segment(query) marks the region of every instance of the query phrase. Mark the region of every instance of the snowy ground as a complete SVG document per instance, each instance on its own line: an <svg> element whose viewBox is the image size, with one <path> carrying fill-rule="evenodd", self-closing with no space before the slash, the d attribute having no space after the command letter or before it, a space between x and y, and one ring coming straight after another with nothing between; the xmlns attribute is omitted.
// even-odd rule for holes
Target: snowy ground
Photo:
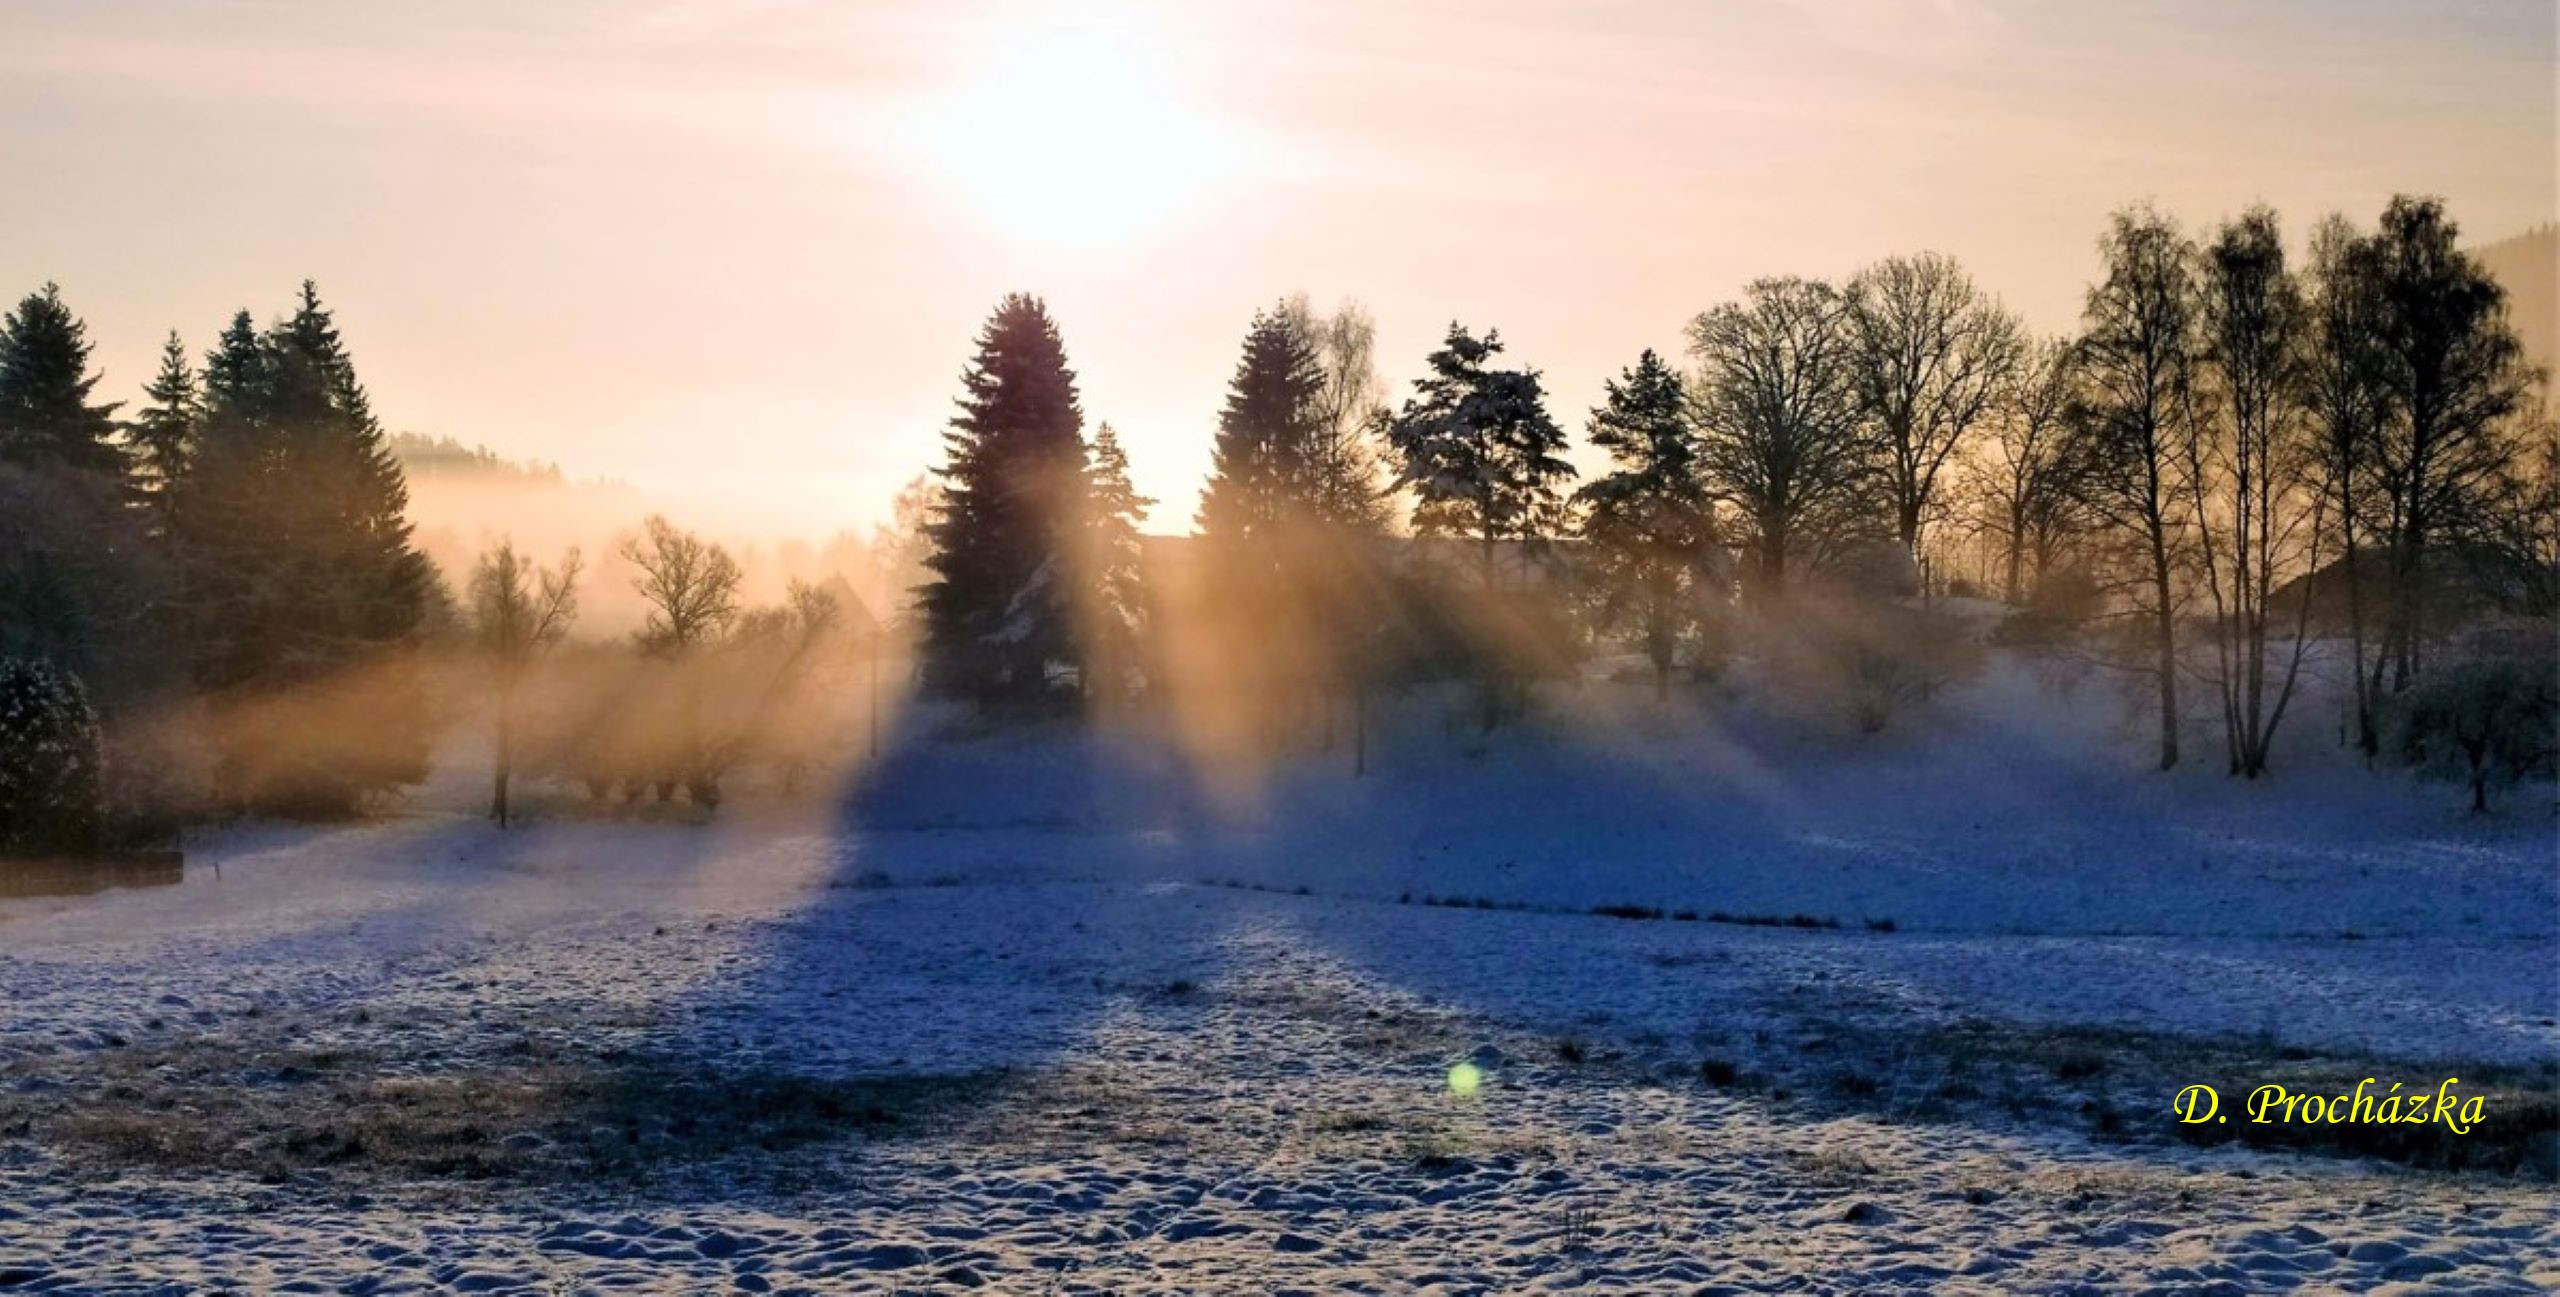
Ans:
<svg viewBox="0 0 2560 1297"><path fill-rule="evenodd" d="M232 829L195 847L182 885L0 904L0 1291L932 1291L982 1285L1019 1292L2371 1288L2399 1283L2536 1292L2560 1284L2549 1182L2173 1142L2170 1096L2190 1080L2239 1091L2265 1073L2543 1076L2560 1054L2560 897L2547 788L2491 822L2466 819L2450 791L2326 767L2251 789L2209 775L2139 776L2118 751L2019 726L1856 744L1660 718L1486 743L1419 723L1380 743L1366 780L1311 757L1236 795L1208 793L1156 748L1050 733L908 745L823 821L747 806L716 827L556 819L513 834L431 811L368 827ZM1836 931L1594 917L1600 904L1840 920ZM1457 1061L1483 1069L1481 1093L1449 1092ZM1533 909L1429 906L1451 896Z"/></svg>

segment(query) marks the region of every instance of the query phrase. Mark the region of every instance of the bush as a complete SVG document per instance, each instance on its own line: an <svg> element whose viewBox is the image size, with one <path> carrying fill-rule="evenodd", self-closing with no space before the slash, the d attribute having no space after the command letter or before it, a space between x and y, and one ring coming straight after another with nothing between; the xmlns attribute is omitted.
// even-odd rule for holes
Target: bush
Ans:
<svg viewBox="0 0 2560 1297"><path fill-rule="evenodd" d="M1861 734L1885 731L1897 714L1980 671L1983 655L1962 621L1941 611L1891 602L1853 601L1806 592L1788 603L1785 620L1762 624L1758 652L1778 689L1800 705L1844 715Z"/></svg>
<svg viewBox="0 0 2560 1297"><path fill-rule="evenodd" d="M1941 614L1916 609L1888 608L1847 638L1843 647L1850 684L1851 710L1861 733L1882 732L1896 712L1933 695L1938 689L1979 672L1980 654L1960 623Z"/></svg>
<svg viewBox="0 0 2560 1297"><path fill-rule="evenodd" d="M1993 631L1992 642L2003 646L2033 649L2051 649L2065 643L2100 612L2105 598L2094 576L2085 568L2071 565L2046 574L2031 588L2023 602Z"/></svg>
<svg viewBox="0 0 2560 1297"><path fill-rule="evenodd" d="M103 815L103 763L99 725L78 679L35 659L0 659L0 855L91 854L99 848Z"/></svg>
<svg viewBox="0 0 2560 1297"><path fill-rule="evenodd" d="M2560 696L2550 664L2510 660L2468 662L2438 671L2396 700L2390 711L2391 751L2399 760L2432 777L2465 780L2471 788L2473 813L2485 812L2490 783L2511 784L2530 778L2552 778L2555 764L2555 729L2560 727Z"/></svg>

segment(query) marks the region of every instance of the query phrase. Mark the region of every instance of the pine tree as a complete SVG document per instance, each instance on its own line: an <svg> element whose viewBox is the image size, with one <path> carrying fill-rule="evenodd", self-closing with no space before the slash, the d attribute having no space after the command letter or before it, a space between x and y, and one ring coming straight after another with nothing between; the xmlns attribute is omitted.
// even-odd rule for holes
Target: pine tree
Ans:
<svg viewBox="0 0 2560 1297"><path fill-rule="evenodd" d="M1413 522L1420 536L1470 536L1477 544L1482 593L1474 613L1481 626L1470 647L1481 689L1483 728L1492 731L1506 712L1525 708L1531 678L1558 665L1560 618L1524 580L1520 590L1505 593L1500 586L1497 548L1505 540L1519 543L1525 560L1539 553L1565 522L1560 484L1575 472L1562 456L1567 440L1545 409L1541 381L1536 371L1488 368L1487 362L1503 351L1496 331L1477 339L1455 323L1388 431L1389 442L1402 462L1398 482L1413 488L1417 501Z"/></svg>
<svg viewBox="0 0 2560 1297"><path fill-rule="evenodd" d="M427 753L421 698L405 657L437 592L431 568L409 543L405 485L329 313L306 281L295 314L261 335L240 312L209 359L197 448L175 498L176 544L184 579L198 683L242 722L221 727L217 779L235 803L302 812L343 813L365 793L424 777Z"/></svg>
<svg viewBox="0 0 2560 1297"><path fill-rule="evenodd" d="M1088 665L1088 692L1096 683L1105 697L1126 696L1144 680L1144 646L1149 623L1149 603L1144 583L1139 528L1154 500L1138 495L1128 477L1128 462L1115 430L1106 422L1099 426L1091 442L1086 472L1086 556L1078 587L1089 592L1089 608L1081 623L1085 629L1084 657Z"/></svg>
<svg viewBox="0 0 2560 1297"><path fill-rule="evenodd" d="M947 490L929 531L936 549L927 563L935 577L923 590L927 675L938 687L983 700L1034 700L1048 693L1052 666L1078 666L1069 555L1083 512L1085 451L1077 389L1057 330L1040 299L1018 294L1006 296L979 336L976 355L964 372L960 410L946 434L947 461L940 471Z"/></svg>
<svg viewBox="0 0 2560 1297"><path fill-rule="evenodd" d="M1700 592L1715 542L1712 513L1698 461L1697 440L1680 377L1650 348L1619 379L1607 382L1605 403L1591 413L1589 440L1612 456L1616 469L1584 486L1575 499L1584 508L1581 532L1591 545L1604 588L1606 620L1635 619L1656 674L1657 693L1667 691L1669 674L1680 641L1698 618Z"/></svg>
<svg viewBox="0 0 2560 1297"><path fill-rule="evenodd" d="M99 722L78 679L42 660L0 657L0 858L16 855L86 855L100 847L104 815L103 763Z"/></svg>
<svg viewBox="0 0 2560 1297"><path fill-rule="evenodd" d="M163 598L163 573L145 542L143 519L131 507L135 488L127 458L116 439L115 405L90 402L97 383L85 330L50 283L0 320L0 654L34 657L80 677L92 700L112 716L170 675L166 635L155 633L153 607Z"/></svg>
<svg viewBox="0 0 2560 1297"><path fill-rule="evenodd" d="M203 414L203 397L197 375L178 334L172 330L164 345L160 371L144 389L149 401L128 429L128 441L149 502L158 517L156 524L165 535L174 484L183 476Z"/></svg>
<svg viewBox="0 0 2560 1297"><path fill-rule="evenodd" d="M1327 381L1313 341L1294 314L1285 310L1255 314L1219 420L1211 474L1197 519L1201 534L1234 554L1250 554L1313 515L1316 500L1316 469L1322 429L1317 401Z"/></svg>
<svg viewBox="0 0 2560 1297"><path fill-rule="evenodd" d="M1420 535L1470 535L1479 542L1481 575L1487 589L1497 584L1495 553L1499 541L1516 540L1533 550L1554 534L1562 513L1559 484L1576 472L1562 457L1567 438L1544 409L1541 379L1535 371L1490 369L1486 363L1504 350L1496 330L1478 339L1453 322L1443 347L1429 358L1430 375L1420 380L1389 431L1389 440L1402 462L1399 483L1414 488L1418 501L1413 523Z"/></svg>
<svg viewBox="0 0 2560 1297"><path fill-rule="evenodd" d="M66 307L55 284L23 298L14 312L0 320L0 459L33 465L55 464L121 479L129 470L125 456L114 440L116 404L91 405L88 400L98 380L88 367L91 351L84 324Z"/></svg>

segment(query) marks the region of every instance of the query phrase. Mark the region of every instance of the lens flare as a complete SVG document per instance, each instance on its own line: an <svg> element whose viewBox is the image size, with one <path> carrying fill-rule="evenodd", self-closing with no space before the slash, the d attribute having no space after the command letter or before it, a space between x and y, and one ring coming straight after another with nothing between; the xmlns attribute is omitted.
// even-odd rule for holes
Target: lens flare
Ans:
<svg viewBox="0 0 2560 1297"><path fill-rule="evenodd" d="M1447 1075L1447 1085L1450 1093L1460 1098L1473 1098L1480 1092L1484 1079L1483 1071L1472 1062L1461 1061L1451 1066Z"/></svg>

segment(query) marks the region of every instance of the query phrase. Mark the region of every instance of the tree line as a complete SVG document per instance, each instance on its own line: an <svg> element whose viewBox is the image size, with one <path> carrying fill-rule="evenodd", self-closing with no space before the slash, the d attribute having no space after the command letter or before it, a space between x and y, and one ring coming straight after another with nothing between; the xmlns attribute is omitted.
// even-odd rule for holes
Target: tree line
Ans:
<svg viewBox="0 0 2560 1297"><path fill-rule="evenodd" d="M436 676L460 655L482 667L466 687L487 692L493 724L492 814L504 823L526 733L524 694L539 692L538 765L604 796L717 805L721 771L751 754L796 767L812 758L794 699L823 644L843 648L861 615L849 591L795 581L780 607L745 607L737 562L722 548L654 516L621 549L650 617L628 646L583 646L577 671L527 687L576 618L582 563L574 549L546 569L503 541L480 556L456 593L412 543L405 480L330 312L307 281L290 311L263 328L241 310L199 361L173 333L137 409L98 399L86 329L52 284L26 296L0 323L0 615L0 849L71 853L156 837L202 814L348 815L377 794L424 780L452 686Z"/></svg>
<svg viewBox="0 0 2560 1297"><path fill-rule="evenodd" d="M1213 465L1194 526L1211 590L1186 608L1190 654L1252 661L1219 678L1258 699L1246 729L1284 728L1321 681L1350 696L1436 637L1461 642L1494 724L1553 653L1602 635L1625 638L1651 662L1657 686L1751 633L1818 619L1842 586L1904 594L1988 589L2019 610L2006 636L2089 653L2151 679L2161 768L2182 761L2182 688L2210 692L2233 774L2263 775L2317 640L2343 638L2357 746L2381 756L2384 709L2421 684L2466 591L2547 623L2560 567L2552 427L2495 281L2463 249L2440 202L2400 196L2366 230L2329 216L2293 259L2274 211L2254 208L2198 234L2142 206L2112 216L2075 333L2040 338L1948 256L1890 256L1843 281L1765 277L1689 322L1685 366L1649 349L1612 380L1584 426L1608 469L1580 482L1537 370L1509 364L1500 334L1453 324L1400 404L1389 407L1374 373L1374 329L1356 304L1328 317L1287 298L1251 319L1215 430ZM1037 299L1011 297L987 325L950 433L925 606L930 667L953 693L1014 704L1180 682L1177 648L1127 663L1150 602L1123 564L1106 588L1070 537L1133 531L1143 500L1099 488L1058 330ZM1912 683L1869 636L1851 670L1889 692Z"/></svg>
<svg viewBox="0 0 2560 1297"><path fill-rule="evenodd" d="M2187 692L2211 696L2232 773L2262 775L2308 669L2343 669L2357 748L2466 770L2548 768L2550 682L2529 651L2485 664L2452 637L2486 603L2548 631L2560 564L2553 427L2494 280L2461 247L2441 203L2402 196L2369 229L2329 216L2293 258L2276 213L2257 208L2195 234L2146 207L2114 214L2074 333L2040 338L1945 255L1890 256L1843 280L1765 277L1691 319L1678 356L1647 349L1610 381L1582 428L1605 467L1583 480L1538 370L1515 363L1498 331L1452 323L1400 397L1380 381L1373 320L1286 297L1247 320L1183 565L1163 562L1117 434L1087 422L1060 330L1037 297L1006 297L979 334L936 474L899 496L926 686L992 708L1216 711L1216 741L1268 747L1364 727L1370 690L1422 678L1471 680L1489 729L1606 642L1641 656L1658 691L1741 653L1833 671L1867 729L1940 684L1965 654L1911 597L1997 593L2008 642L2140 670L2157 702L2159 765L2181 762ZM532 732L537 765L605 795L718 804L720 775L785 717L818 646L869 615L835 591L797 585L780 607L744 608L737 564L719 547L656 518L622 549L652 617L604 676L659 702L635 717L615 693L588 699L577 744L518 722L518 696L577 616L578 556L543 567L502 544L452 591L411 541L404 479L330 312L310 284L268 325L239 311L200 358L172 334L136 408L98 398L85 327L51 285L25 296L0 324L0 810L21 838L36 806L88 799L111 769L134 791L200 760L214 809L336 815L426 774L434 729L424 644L476 644L494 702L493 813ZM156 816L143 791L49 835L73 843Z"/></svg>

